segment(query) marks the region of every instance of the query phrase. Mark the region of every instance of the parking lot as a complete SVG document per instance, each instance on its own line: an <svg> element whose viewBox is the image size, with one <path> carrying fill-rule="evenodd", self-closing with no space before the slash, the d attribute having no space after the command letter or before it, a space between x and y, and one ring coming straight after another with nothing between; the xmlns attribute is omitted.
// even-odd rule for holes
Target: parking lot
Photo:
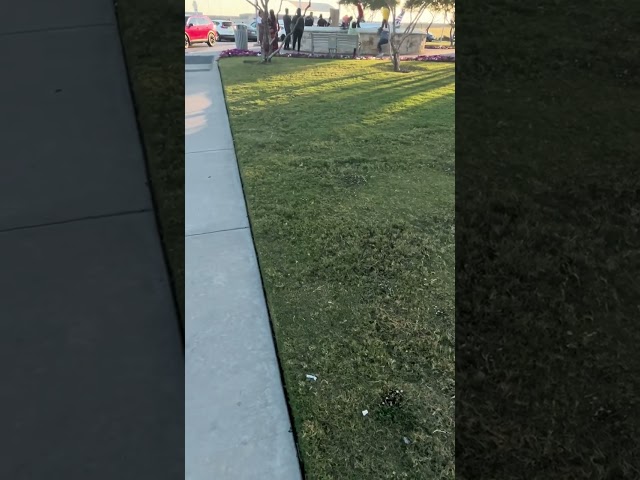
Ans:
<svg viewBox="0 0 640 480"><path fill-rule="evenodd" d="M213 47L209 47L206 43L196 44L186 49L185 50L185 55L219 55L222 51L236 48L235 42L231 41L217 41ZM255 42L249 42L249 49L259 51L259 47L254 45Z"/></svg>

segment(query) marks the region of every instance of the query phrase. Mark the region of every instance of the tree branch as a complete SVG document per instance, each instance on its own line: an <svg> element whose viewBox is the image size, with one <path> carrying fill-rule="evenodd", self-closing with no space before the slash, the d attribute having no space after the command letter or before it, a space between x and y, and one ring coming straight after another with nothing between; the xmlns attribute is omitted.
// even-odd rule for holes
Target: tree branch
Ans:
<svg viewBox="0 0 640 480"><path fill-rule="evenodd" d="M399 46L401 46L408 37L410 35L413 33L418 22L424 13L427 7L426 4L420 7L417 12L414 18L410 21L402 35Z"/></svg>
<svg viewBox="0 0 640 480"><path fill-rule="evenodd" d="M429 32L432 25L433 25L433 21L434 21L435 16L432 12L432 17L429 24L427 28L427 33Z"/></svg>

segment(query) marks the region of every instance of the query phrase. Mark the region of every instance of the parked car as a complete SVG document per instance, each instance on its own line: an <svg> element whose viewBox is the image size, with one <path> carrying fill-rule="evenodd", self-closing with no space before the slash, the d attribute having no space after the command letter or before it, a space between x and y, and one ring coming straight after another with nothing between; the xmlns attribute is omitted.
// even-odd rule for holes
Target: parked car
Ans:
<svg viewBox="0 0 640 480"><path fill-rule="evenodd" d="M185 14L185 49L194 44L199 43L207 43L211 48L219 38L214 23L206 16L198 14Z"/></svg>
<svg viewBox="0 0 640 480"><path fill-rule="evenodd" d="M220 40L224 40L235 41L235 31L233 22L228 20L223 20L217 19L213 17L209 17L213 22L216 27Z"/></svg>
<svg viewBox="0 0 640 480"><path fill-rule="evenodd" d="M258 22L254 21L249 25L248 29L253 31L255 34L255 41L259 41L258 36L258 28L257 23Z"/></svg>
<svg viewBox="0 0 640 480"><path fill-rule="evenodd" d="M257 30L254 22L253 21L250 25L244 22L240 22L240 24L245 25L247 28L247 33L248 41L257 41ZM238 24L237 24L233 27L236 28Z"/></svg>
<svg viewBox="0 0 640 480"><path fill-rule="evenodd" d="M257 30L255 24L255 22L251 23L253 24L247 25L247 33L248 41L257 41Z"/></svg>
<svg viewBox="0 0 640 480"><path fill-rule="evenodd" d="M435 40L435 36L429 32L427 32L426 35L426 40L427 42L431 42Z"/></svg>

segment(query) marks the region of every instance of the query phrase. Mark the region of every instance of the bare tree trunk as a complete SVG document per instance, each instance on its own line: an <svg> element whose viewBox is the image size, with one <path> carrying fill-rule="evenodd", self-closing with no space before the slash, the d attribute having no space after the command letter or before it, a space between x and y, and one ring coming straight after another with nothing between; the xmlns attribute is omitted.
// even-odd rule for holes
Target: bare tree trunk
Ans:
<svg viewBox="0 0 640 480"><path fill-rule="evenodd" d="M398 53L397 52L393 52L392 55L392 59L393 67L395 72L400 72L400 57Z"/></svg>
<svg viewBox="0 0 640 480"><path fill-rule="evenodd" d="M427 28L427 34L428 36L431 27L434 21L435 16L436 15L432 14L430 22Z"/></svg>
<svg viewBox="0 0 640 480"><path fill-rule="evenodd" d="M258 35L261 45L261 54L262 62L265 63L271 60L270 52L271 48L271 44L270 33L268 24L269 12L269 0L260 0L260 7L258 4L258 0L244 0L251 5L257 10L262 10L261 23L257 25L258 31ZM280 1L280 9L282 5L282 0Z"/></svg>
<svg viewBox="0 0 640 480"><path fill-rule="evenodd" d="M270 31L268 23L268 6L269 0L262 0L263 5L264 7L263 11L262 24L263 28L261 44L262 43L261 53L262 51L262 61L266 63L269 59L269 54L271 46L270 35Z"/></svg>
<svg viewBox="0 0 640 480"><path fill-rule="evenodd" d="M396 34L396 12L395 7L391 10L393 17L393 23L392 30L393 32L390 36L390 42L391 58L393 65L394 71L399 72L401 71L400 66L401 59L400 58L400 50L403 44L414 31L417 24L426 9L426 6L422 6L418 11L414 19L412 9L410 12L412 18L405 30L402 34Z"/></svg>
<svg viewBox="0 0 640 480"><path fill-rule="evenodd" d="M396 42L396 5L391 6L388 2L387 5L391 12L392 16L391 31L389 37L390 37L389 41L391 57L393 68L395 72L400 72L400 65L399 48Z"/></svg>

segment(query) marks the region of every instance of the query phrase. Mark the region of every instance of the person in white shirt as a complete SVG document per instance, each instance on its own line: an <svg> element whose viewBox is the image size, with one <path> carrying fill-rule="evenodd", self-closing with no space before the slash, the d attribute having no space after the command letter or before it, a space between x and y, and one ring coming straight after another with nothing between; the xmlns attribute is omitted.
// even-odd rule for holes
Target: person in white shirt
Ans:
<svg viewBox="0 0 640 480"><path fill-rule="evenodd" d="M258 32L258 44L262 44L263 36L263 28L262 21L263 11L259 10L257 19L256 20Z"/></svg>

